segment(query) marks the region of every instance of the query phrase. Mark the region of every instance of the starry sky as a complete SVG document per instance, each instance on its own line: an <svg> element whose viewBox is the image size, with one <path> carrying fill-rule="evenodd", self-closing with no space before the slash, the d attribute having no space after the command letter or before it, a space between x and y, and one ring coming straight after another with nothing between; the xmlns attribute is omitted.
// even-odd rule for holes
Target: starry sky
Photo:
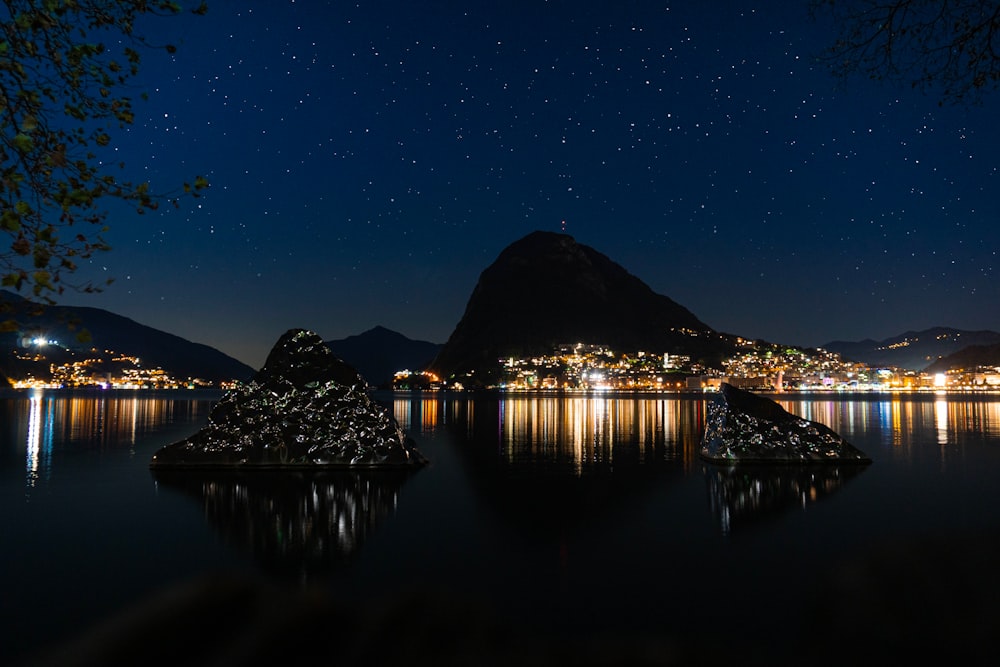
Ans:
<svg viewBox="0 0 1000 667"><path fill-rule="evenodd" d="M100 307L221 350L257 368L283 331L304 326L330 341L382 325L415 339L444 343L459 320L479 275L507 245L535 230L563 231L606 255L717 330L794 345L815 346L834 340L880 339L933 326L1000 330L997 250L1000 245L1000 124L995 123L1000 94L972 106L939 105L936 97L891 83L835 79L817 56L836 36L826 19L811 19L806 3L743 2L431 1L212 0L207 15L147 19L137 27L154 41L177 44L177 53L147 52L134 85L149 97L136 103L136 120L110 147L129 176L166 193L201 173L212 183L203 197L141 216L112 208L107 238L114 248L82 271L88 279L116 278L102 295L66 296L65 303Z"/></svg>

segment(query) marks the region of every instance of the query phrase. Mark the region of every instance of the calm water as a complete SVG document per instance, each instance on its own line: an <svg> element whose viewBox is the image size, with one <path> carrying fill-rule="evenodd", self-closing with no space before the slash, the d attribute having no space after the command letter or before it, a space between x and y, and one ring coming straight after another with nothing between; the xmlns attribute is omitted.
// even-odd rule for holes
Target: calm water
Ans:
<svg viewBox="0 0 1000 667"><path fill-rule="evenodd" d="M845 649L865 638L919 644L928 638L969 648L995 629L995 539L1000 525L1000 396L777 396L788 410L831 427L874 459L869 467L723 469L700 462L696 453L709 397L693 396L559 398L378 394L432 464L408 476L152 475L147 464L154 451L202 427L217 397L207 393L9 393L0 395L0 664L63 641L173 585L213 573L242 573L296 589L319 587L351 609L407 594L483 615L495 629L547 644L662 641L689 655L796 655L828 642Z"/></svg>

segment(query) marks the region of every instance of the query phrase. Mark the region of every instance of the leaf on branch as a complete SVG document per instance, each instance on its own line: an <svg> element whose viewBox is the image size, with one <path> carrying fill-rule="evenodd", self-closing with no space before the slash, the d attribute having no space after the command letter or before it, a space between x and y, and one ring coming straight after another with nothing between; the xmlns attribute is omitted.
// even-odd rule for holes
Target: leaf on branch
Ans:
<svg viewBox="0 0 1000 667"><path fill-rule="evenodd" d="M26 134L22 133L18 133L14 138L12 142L17 151L23 154L28 154L34 149L34 142L32 138Z"/></svg>
<svg viewBox="0 0 1000 667"><path fill-rule="evenodd" d="M66 288L63 279L79 270L79 260L110 249L99 231L109 214L101 205L109 197L132 204L141 211L156 210L164 201L177 201L151 192L150 184L116 180L113 164L98 157L103 147L112 146L116 124L119 130L135 122L129 78L138 74L142 48L161 48L171 54L178 52L174 45L158 46L133 31L144 15L179 15L185 10L176 0L7 0L0 8L0 120L5 129L0 154L0 233L10 234L5 251L0 249L0 284L27 292L29 302L49 303ZM209 184L201 177L185 188L193 196ZM85 292L101 290L88 281L70 288ZM207 2L195 3L194 14L207 13ZM98 226L79 233L85 222Z"/></svg>
<svg viewBox="0 0 1000 667"><path fill-rule="evenodd" d="M47 247L40 245L36 245L34 249L33 256L34 267L38 269L43 269L48 266L51 256L51 252Z"/></svg>
<svg viewBox="0 0 1000 667"><path fill-rule="evenodd" d="M22 284L24 279L24 274L20 272L13 272L5 275L0 283L4 287L12 287L16 290L20 290Z"/></svg>
<svg viewBox="0 0 1000 667"><path fill-rule="evenodd" d="M25 237L20 237L14 241L11 246L12 250L19 256L25 256L31 253L31 244Z"/></svg>
<svg viewBox="0 0 1000 667"><path fill-rule="evenodd" d="M34 284L34 291L35 295L39 295L43 289L52 290L54 289L51 280L51 274L47 271L40 270L33 273L32 277Z"/></svg>
<svg viewBox="0 0 1000 667"><path fill-rule="evenodd" d="M17 232L21 229L21 224L19 215L15 211L7 209L0 215L0 226L4 231Z"/></svg>

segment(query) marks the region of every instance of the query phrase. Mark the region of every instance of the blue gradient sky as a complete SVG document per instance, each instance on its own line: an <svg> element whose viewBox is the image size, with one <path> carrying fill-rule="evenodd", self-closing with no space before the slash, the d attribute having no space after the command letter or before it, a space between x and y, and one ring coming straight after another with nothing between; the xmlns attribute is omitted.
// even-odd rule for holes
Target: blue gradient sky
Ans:
<svg viewBox="0 0 1000 667"><path fill-rule="evenodd" d="M805 3L698 2L324 2L320 0L215 1L206 16L148 20L140 30L179 47L177 54L147 53L137 84L150 98L137 104L137 122L113 144L129 175L165 192L200 173L212 184L203 198L139 217L116 209L110 217L112 250L85 269L89 278L116 277L103 295L68 297L69 303L101 307L226 352L257 368L284 330L306 326L327 339L346 337L380 324L416 339L444 342L458 321L480 273L504 247L534 230L561 231L602 252L718 330L808 347L837 339L880 338L936 325L1000 330L997 252L1000 242L998 95L972 107L938 106L937 99L902 87L859 80L841 86L814 57L835 38L831 26L810 19Z"/></svg>

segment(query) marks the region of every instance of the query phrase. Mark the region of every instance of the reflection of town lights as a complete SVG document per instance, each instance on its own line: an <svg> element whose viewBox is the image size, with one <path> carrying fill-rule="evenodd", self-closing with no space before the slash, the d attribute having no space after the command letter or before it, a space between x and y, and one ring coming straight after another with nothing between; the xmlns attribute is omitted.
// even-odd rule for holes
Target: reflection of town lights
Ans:
<svg viewBox="0 0 1000 667"><path fill-rule="evenodd" d="M39 457L41 446L41 418L42 412L41 405L42 393L32 392L29 405L29 412L26 457L27 479L28 486L34 486L38 477Z"/></svg>

